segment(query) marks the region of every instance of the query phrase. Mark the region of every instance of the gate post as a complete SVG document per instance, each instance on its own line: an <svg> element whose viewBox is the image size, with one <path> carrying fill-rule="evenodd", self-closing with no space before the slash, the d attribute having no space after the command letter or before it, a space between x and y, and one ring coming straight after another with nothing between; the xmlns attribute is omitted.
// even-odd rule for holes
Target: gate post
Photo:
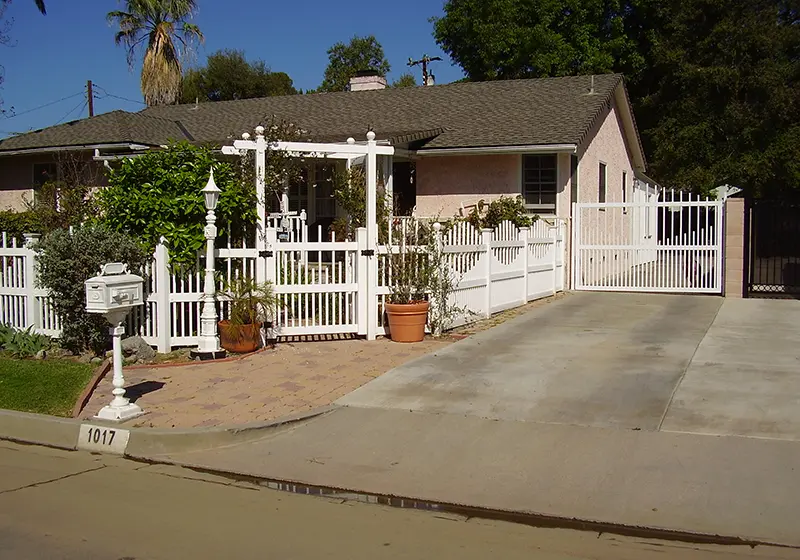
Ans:
<svg viewBox="0 0 800 560"><path fill-rule="evenodd" d="M169 353L171 349L171 324L170 279L169 256L168 250L165 244L166 239L162 237L155 249L153 265L153 272L155 273L156 319L155 329L157 334L157 352L162 353Z"/></svg>
<svg viewBox="0 0 800 560"><path fill-rule="evenodd" d="M368 288L368 258L365 253L367 249L367 229L363 227L356 229L356 235L357 251L355 256L356 260L357 291L356 294L356 318L358 326L358 334L363 336L368 334L368 321L375 319L369 317L367 303L370 296Z"/></svg>
<svg viewBox="0 0 800 560"><path fill-rule="evenodd" d="M723 293L724 297L741 298L745 296L745 249L747 245L745 241L745 198L728 198L724 203L724 207L723 224L723 245L722 249L724 262Z"/></svg>
<svg viewBox="0 0 800 560"><path fill-rule="evenodd" d="M528 271L529 265L528 238L533 236L531 231L532 227L528 227L519 229L518 236L518 240L522 242L522 264L523 276L521 300L522 304L528 303L528 277L529 273Z"/></svg>
<svg viewBox="0 0 800 560"><path fill-rule="evenodd" d="M481 230L481 242L482 248L485 252L485 260L486 264L485 273L486 284L485 297L485 317L487 318L491 317L492 311L492 262L493 258L492 241L492 233L494 230L487 228Z"/></svg>

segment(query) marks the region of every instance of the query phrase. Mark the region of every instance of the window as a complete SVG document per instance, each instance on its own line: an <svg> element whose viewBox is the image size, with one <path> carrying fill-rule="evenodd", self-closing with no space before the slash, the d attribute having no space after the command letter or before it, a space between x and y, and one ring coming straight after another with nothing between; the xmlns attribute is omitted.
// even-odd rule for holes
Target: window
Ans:
<svg viewBox="0 0 800 560"><path fill-rule="evenodd" d="M526 207L532 210L555 213L556 209L557 177L557 157L554 153L546 155L523 155L522 192Z"/></svg>
<svg viewBox="0 0 800 560"><path fill-rule="evenodd" d="M34 189L38 189L48 182L57 180L57 163L38 163L33 165L33 179L32 184Z"/></svg>
<svg viewBox="0 0 800 560"><path fill-rule="evenodd" d="M607 181L607 168L606 164L601 162L599 165L599 181L598 202L602 203L606 203Z"/></svg>
<svg viewBox="0 0 800 560"><path fill-rule="evenodd" d="M623 170L622 175L622 199L621 199L623 203L627 203L627 172ZM623 213L626 214L627 212L627 207L623 207Z"/></svg>
<svg viewBox="0 0 800 560"><path fill-rule="evenodd" d="M331 165L315 165L314 185L313 183L315 202L315 219L318 220L324 218L334 218L336 215L335 201L333 194L334 167Z"/></svg>

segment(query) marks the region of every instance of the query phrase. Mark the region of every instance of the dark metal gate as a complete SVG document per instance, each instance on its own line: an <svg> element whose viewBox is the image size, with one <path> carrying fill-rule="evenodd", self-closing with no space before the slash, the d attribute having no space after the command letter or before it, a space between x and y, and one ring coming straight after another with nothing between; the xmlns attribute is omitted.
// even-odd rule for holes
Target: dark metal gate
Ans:
<svg viewBox="0 0 800 560"><path fill-rule="evenodd" d="M748 293L754 295L768 295L779 296L785 294L800 294L800 201L764 200L751 200L749 206L748 216L749 228L749 250Z"/></svg>

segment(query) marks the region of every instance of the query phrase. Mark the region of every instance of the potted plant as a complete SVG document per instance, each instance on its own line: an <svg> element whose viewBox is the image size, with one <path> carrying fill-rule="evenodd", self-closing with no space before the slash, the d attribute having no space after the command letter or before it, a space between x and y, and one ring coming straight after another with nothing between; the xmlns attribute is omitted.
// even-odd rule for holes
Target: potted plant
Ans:
<svg viewBox="0 0 800 560"><path fill-rule="evenodd" d="M428 297L436 272L426 240L429 235L421 225L402 237L398 249L390 253L387 260L388 283L391 291L385 307L391 339L397 342L418 342L423 340L430 304Z"/></svg>
<svg viewBox="0 0 800 560"><path fill-rule="evenodd" d="M258 284L253 278L241 277L232 280L225 285L223 290L218 294L223 301L227 302L229 312L227 320L219 321L220 343L225 350L235 353L246 353L254 351L261 345L261 329L264 323L271 319L276 302L275 296L272 284L268 282Z"/></svg>

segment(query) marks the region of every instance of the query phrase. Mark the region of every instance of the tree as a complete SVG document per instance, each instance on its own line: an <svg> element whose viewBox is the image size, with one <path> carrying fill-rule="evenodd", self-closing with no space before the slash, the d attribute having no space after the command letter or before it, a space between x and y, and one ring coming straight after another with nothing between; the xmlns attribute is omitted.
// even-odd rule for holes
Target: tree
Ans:
<svg viewBox="0 0 800 560"><path fill-rule="evenodd" d="M175 103L180 95L182 73L180 48L187 50L195 40L203 41L203 36L198 27L188 22L196 8L196 0L126 0L126 11L111 11L107 16L109 22L118 24L119 30L114 37L117 45L123 44L128 49L127 56L128 63L132 66L137 48L146 42L141 77L141 88L146 102L149 106Z"/></svg>
<svg viewBox="0 0 800 560"><path fill-rule="evenodd" d="M770 0L670 0L661 6L663 27L657 31L657 46L653 51L652 70L660 78L650 94L639 100L640 109L652 123L645 132L651 149L652 170L656 177L668 185L683 189L704 190L728 183L745 188L754 194L800 193L800 31L796 11L787 10L785 2Z"/></svg>
<svg viewBox="0 0 800 560"><path fill-rule="evenodd" d="M221 50L209 56L205 67L189 70L183 80L181 98L181 102L188 103L198 100L203 101L217 101L254 98L281 95L289 95L297 93L289 76L282 72L271 72L262 60L247 62L243 51L229 50Z"/></svg>
<svg viewBox="0 0 800 560"><path fill-rule="evenodd" d="M552 0L533 2L526 0L449 0L444 7L444 17L434 19L434 36L437 42L466 73L473 80L528 78L609 72L624 69L628 74L637 73L644 67L645 60L625 27L625 16L631 5L624 0Z"/></svg>
<svg viewBox="0 0 800 560"><path fill-rule="evenodd" d="M325 92L331 92L344 91L350 80L357 72L368 70L375 70L380 76L384 76L390 71L390 65L384 56L383 48L373 35L365 37L353 37L347 45L341 42L334 44L327 52L329 59L329 63L325 71L324 79L318 91Z"/></svg>
<svg viewBox="0 0 800 560"><path fill-rule="evenodd" d="M800 55L800 25L796 0L553 0L534 2L527 0L447 0L442 18L434 20L434 38L472 80L500 79L619 72L624 73L653 177L665 186L703 192L727 182L757 194L778 190L800 191Z"/></svg>
<svg viewBox="0 0 800 560"><path fill-rule="evenodd" d="M392 84L392 88L416 87L417 83L415 77L409 73L405 73L396 79Z"/></svg>

